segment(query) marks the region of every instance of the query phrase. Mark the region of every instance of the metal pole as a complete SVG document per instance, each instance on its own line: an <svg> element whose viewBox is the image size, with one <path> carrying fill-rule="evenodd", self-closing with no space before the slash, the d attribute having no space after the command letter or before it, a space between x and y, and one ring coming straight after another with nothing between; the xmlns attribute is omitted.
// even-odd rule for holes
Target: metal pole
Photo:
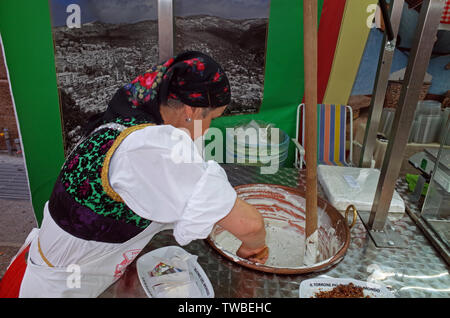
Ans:
<svg viewBox="0 0 450 318"><path fill-rule="evenodd" d="M387 40L387 34L384 35L381 50L378 66L373 97L371 101L370 111L365 131L364 143L361 152L359 166L362 167L371 167L372 159L378 131L381 116L388 84L393 57L395 52L396 40L403 10L404 0L394 0L393 3L390 7L390 18L394 37L392 42Z"/></svg>
<svg viewBox="0 0 450 318"><path fill-rule="evenodd" d="M420 14L414 43L411 52L397 109L389 142L383 163L377 188L370 216L368 222L368 226L371 230L380 231L384 228L395 187L396 181L398 177L403 159L403 154L407 143L419 96L432 52L440 19L444 5L444 0L427 0L423 2Z"/></svg>
<svg viewBox="0 0 450 318"><path fill-rule="evenodd" d="M175 40L174 32L175 28L174 11L173 0L158 0L158 23L159 45L159 62L163 62L169 59L174 56L175 46Z"/></svg>
<svg viewBox="0 0 450 318"><path fill-rule="evenodd" d="M389 10L387 5L386 0L379 0L379 5L381 9L382 15L384 20L385 30L386 35L387 33L388 41L391 42L396 38L396 37L393 31L392 25L391 22L392 22L388 13Z"/></svg>

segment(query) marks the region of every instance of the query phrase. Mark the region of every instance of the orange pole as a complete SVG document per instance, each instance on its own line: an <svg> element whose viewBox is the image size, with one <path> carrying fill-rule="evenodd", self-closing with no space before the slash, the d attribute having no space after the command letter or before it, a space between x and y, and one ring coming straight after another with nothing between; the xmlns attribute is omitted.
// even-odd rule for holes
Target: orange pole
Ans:
<svg viewBox="0 0 450 318"><path fill-rule="evenodd" d="M317 2L314 0L303 0L304 36L304 63L305 85L305 148L306 170L306 198L305 253L305 265L311 265L316 263L318 238L317 231L317 62L317 15Z"/></svg>

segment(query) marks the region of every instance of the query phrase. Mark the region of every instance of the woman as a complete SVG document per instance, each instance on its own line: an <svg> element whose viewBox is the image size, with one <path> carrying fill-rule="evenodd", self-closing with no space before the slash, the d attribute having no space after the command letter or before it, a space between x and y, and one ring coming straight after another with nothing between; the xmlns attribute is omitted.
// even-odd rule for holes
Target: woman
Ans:
<svg viewBox="0 0 450 318"><path fill-rule="evenodd" d="M63 165L52 194L44 209L44 216L41 228L32 232L24 246L9 268L0 285L0 295L14 297L96 297L119 278L130 264L156 233L171 228L177 242L182 245L207 237L216 223L237 236L242 242L237 255L262 263L266 262L268 251L265 242L264 220L254 207L238 199L223 170L216 162L203 160L193 141L200 137L194 128L195 124L202 123L201 135L205 132L213 119L220 116L230 102L230 87L226 74L218 64L207 55L197 52L186 52L150 70L119 90L108 105L107 111L88 124L85 138L75 147ZM173 160L180 143L183 149L195 149L189 161ZM73 283L74 274L78 274L79 282ZM25 265L25 254L29 254Z"/></svg>

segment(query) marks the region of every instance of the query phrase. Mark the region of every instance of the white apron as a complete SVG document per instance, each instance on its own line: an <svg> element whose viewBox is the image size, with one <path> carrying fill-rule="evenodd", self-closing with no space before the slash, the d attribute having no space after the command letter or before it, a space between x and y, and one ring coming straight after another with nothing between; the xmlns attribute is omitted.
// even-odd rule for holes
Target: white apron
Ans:
<svg viewBox="0 0 450 318"><path fill-rule="evenodd" d="M97 297L103 292L112 284L119 279L127 267L158 232L172 228L173 224L165 224L152 222L146 229L133 238L117 246L103 255L87 261L82 264L69 265L68 267L50 267L46 265L38 265L33 263L29 254L26 269L21 286L19 296L21 298L80 298ZM30 250L37 247L39 230L34 228L26 241L32 240Z"/></svg>

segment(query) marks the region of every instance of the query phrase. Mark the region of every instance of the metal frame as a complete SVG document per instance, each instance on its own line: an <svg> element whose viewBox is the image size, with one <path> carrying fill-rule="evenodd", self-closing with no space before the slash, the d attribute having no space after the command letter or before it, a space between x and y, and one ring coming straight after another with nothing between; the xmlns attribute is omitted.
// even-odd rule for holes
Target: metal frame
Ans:
<svg viewBox="0 0 450 318"><path fill-rule="evenodd" d="M383 38L381 50L376 77L373 97L371 101L370 112L368 118L363 145L361 152L359 166L365 168L370 168L372 163L372 158L376 141L379 126L390 74L391 67L395 50L395 46L402 14L404 5L404 0L394 0L393 4L390 8L390 18L394 37L392 41L388 41L388 37L386 33Z"/></svg>
<svg viewBox="0 0 450 318"><path fill-rule="evenodd" d="M444 5L444 0L429 0L423 2L422 8L420 14L414 44L411 51L398 106L394 120L391 135L383 163L371 212L369 217L365 224L378 247L394 247L391 239L391 243L385 246L385 239L377 240L380 233L385 237L390 226L387 222L387 217L395 186L400 170L414 115L419 96L431 55L435 40L440 18Z"/></svg>
<svg viewBox="0 0 450 318"><path fill-rule="evenodd" d="M425 234L443 257L448 264L450 264L450 250L448 246L441 238L441 233L436 229L434 225L430 223L428 219L423 215L424 210L427 205L428 200L430 200L429 194L430 192L429 190L426 197L419 215L415 216L412 216L412 218L416 223L425 233ZM432 186L432 181L436 182L435 180L435 176L441 164L441 157L444 150L447 137L450 131L450 113L445 121L444 132L446 133L442 133L440 140L440 146L430 180L430 186Z"/></svg>
<svg viewBox="0 0 450 318"><path fill-rule="evenodd" d="M396 37L396 36L393 31L391 17L390 19L388 6L385 0L379 0L379 5L381 9L382 14L384 21L386 33L389 42L392 42Z"/></svg>
<svg viewBox="0 0 450 318"><path fill-rule="evenodd" d="M300 158L300 164L299 161L298 157L299 153L302 157L306 154L305 153L304 149L301 149L302 147L298 141L299 133L300 107L305 104L302 103L297 106L296 117L296 135L295 139L292 139L292 140L296 147L295 150L295 158L294 167L300 169L302 169L302 161Z"/></svg>
<svg viewBox="0 0 450 318"><path fill-rule="evenodd" d="M175 30L174 7L173 0L158 0L158 17L159 55L159 62L163 62L169 59L174 56L175 48Z"/></svg>
<svg viewBox="0 0 450 318"><path fill-rule="evenodd" d="M291 139L295 146L295 158L294 167L298 169L303 169L303 164L305 153L304 143L300 144L299 139L299 128L300 120L304 121L304 117L300 118L300 109L306 105L302 103L297 106L296 117L297 118L296 125L296 137ZM353 137L353 122L354 121L350 120L350 127L349 131L350 135L349 142L349 156L344 158L350 166L353 166L353 146L354 142ZM352 107L346 104L346 121L347 119L347 111L351 120L353 118L353 114ZM304 137L305 131L305 123L303 122L302 136ZM345 142L347 142L347 135L345 131ZM300 161L298 158L300 154ZM344 148L347 149L347 147Z"/></svg>

